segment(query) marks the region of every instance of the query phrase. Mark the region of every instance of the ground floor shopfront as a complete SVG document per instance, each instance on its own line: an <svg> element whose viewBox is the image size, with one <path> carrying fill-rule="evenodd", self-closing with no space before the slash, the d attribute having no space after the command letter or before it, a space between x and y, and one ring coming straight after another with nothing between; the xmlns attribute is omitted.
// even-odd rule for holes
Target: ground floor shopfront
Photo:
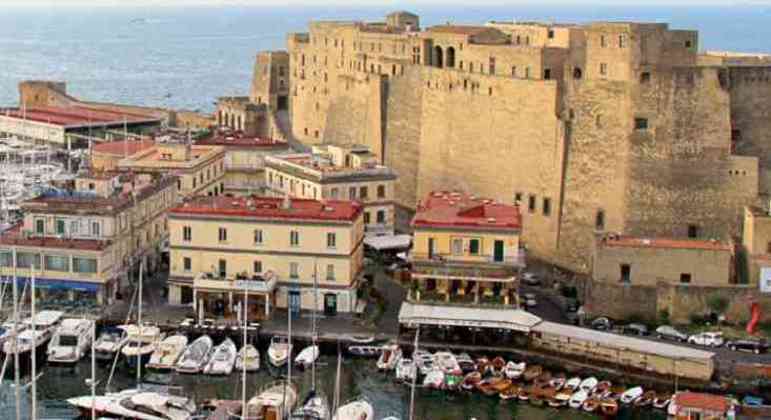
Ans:
<svg viewBox="0 0 771 420"><path fill-rule="evenodd" d="M101 306L113 303L120 283L117 278L104 282L97 282L80 279L54 278L35 278L34 291L39 304L54 306L60 305L65 306ZM30 277L15 276L18 295L27 298L31 295L32 282ZM9 297L13 292L13 276L1 276L0 281L0 295Z"/></svg>

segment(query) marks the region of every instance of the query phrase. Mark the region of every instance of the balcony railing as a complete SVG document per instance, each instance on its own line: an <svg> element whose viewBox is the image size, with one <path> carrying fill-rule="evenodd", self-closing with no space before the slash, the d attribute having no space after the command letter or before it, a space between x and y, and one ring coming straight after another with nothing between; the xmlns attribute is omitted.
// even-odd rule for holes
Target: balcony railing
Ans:
<svg viewBox="0 0 771 420"><path fill-rule="evenodd" d="M485 254L471 254L467 253L459 254L435 253L410 253L410 260L414 262L439 263L446 264L488 264L506 266L504 265L515 266L524 266L525 258L524 251L519 251L517 255L513 256L509 256L497 257L493 255Z"/></svg>
<svg viewBox="0 0 771 420"><path fill-rule="evenodd" d="M197 275L194 280L194 288L221 289L236 291L244 291L262 293L272 293L275 289L278 280L278 276L270 270L260 275L245 275L239 274L222 276L217 273L202 272Z"/></svg>

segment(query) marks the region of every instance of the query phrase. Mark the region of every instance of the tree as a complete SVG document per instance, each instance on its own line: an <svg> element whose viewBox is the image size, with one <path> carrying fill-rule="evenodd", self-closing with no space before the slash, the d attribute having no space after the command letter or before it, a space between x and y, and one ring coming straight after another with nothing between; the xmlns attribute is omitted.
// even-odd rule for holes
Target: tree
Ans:
<svg viewBox="0 0 771 420"><path fill-rule="evenodd" d="M729 302L727 298L718 294L713 294L707 297L707 305L713 313L722 314L726 311L727 307L728 309Z"/></svg>

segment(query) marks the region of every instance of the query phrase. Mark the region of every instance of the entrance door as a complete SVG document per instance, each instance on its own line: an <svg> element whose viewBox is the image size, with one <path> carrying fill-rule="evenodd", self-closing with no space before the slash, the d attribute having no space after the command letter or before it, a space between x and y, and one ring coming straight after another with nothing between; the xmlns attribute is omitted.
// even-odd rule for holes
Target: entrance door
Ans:
<svg viewBox="0 0 771 420"><path fill-rule="evenodd" d="M434 254L434 249L435 243L434 238L428 238L428 258L431 259L433 258Z"/></svg>
<svg viewBox="0 0 771 420"><path fill-rule="evenodd" d="M336 315L337 311L337 295L332 293L328 293L330 294L325 294L324 299L324 313L328 316L332 316Z"/></svg>
<svg viewBox="0 0 771 420"><path fill-rule="evenodd" d="M299 291L290 291L288 295L289 299L289 308L292 312L296 314L300 312L301 306L301 296Z"/></svg>
<svg viewBox="0 0 771 420"><path fill-rule="evenodd" d="M494 253L493 258L495 262L503 262L504 258L504 242L501 240L496 240L494 243Z"/></svg>

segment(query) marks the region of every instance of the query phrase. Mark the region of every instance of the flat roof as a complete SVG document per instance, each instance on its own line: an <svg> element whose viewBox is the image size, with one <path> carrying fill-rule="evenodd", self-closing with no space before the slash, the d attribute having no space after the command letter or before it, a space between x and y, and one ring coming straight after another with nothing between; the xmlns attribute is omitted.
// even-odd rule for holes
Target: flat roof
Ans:
<svg viewBox="0 0 771 420"><path fill-rule="evenodd" d="M179 160L163 159L159 149L165 145L161 143L156 143L153 147L147 148L119 161L119 167L128 169L135 168L172 169L182 169L195 167L200 164L220 154L224 155L224 148L220 146L196 145L191 145L190 155L190 159L186 160Z"/></svg>
<svg viewBox="0 0 771 420"><path fill-rule="evenodd" d="M676 359L689 359L710 360L714 357L714 353L688 347L659 342L622 335L604 332L575 326L544 321L533 328L533 332L538 332L558 335L564 337L587 342L611 348L624 348L635 352L656 355Z"/></svg>
<svg viewBox="0 0 771 420"><path fill-rule="evenodd" d="M101 251L108 247L112 242L104 240L86 239L58 238L54 237L41 237L37 236L27 237L22 233L23 224L20 223L0 234L0 246L19 246L41 248L51 248L67 250L90 251ZM25 252L21 249L20 252Z"/></svg>
<svg viewBox="0 0 771 420"><path fill-rule="evenodd" d="M490 307L420 304L404 301L401 306L398 318L400 323L409 325L413 324L428 325L445 325L471 327L496 328L528 332L542 321L540 317L520 309L488 308Z"/></svg>
<svg viewBox="0 0 771 420"><path fill-rule="evenodd" d="M284 199L280 198L251 196L247 197L206 196L192 197L182 205L170 210L168 214L172 217L199 216L239 217L247 217L259 220L283 220L304 220L338 222L353 222L362 213L362 205L355 201L329 200L322 201L307 199L292 198L287 200L288 207L284 206Z"/></svg>
<svg viewBox="0 0 771 420"><path fill-rule="evenodd" d="M137 141L125 140L123 141L117 141L101 143L98 143L92 146L92 153L96 153L109 154L119 156L129 156L154 146L155 142L151 140L141 140Z"/></svg>
<svg viewBox="0 0 771 420"><path fill-rule="evenodd" d="M6 116L12 118L56 125L68 129L111 126L120 126L124 124L151 123L160 122L159 118L150 115L128 112L122 112L80 105L72 106L52 106L20 108L9 108L0 110L0 116Z"/></svg>
<svg viewBox="0 0 771 420"><path fill-rule="evenodd" d="M365 244L377 250L406 249L410 247L412 240L412 235L400 234L398 235L393 235L371 236L364 239Z"/></svg>
<svg viewBox="0 0 771 420"><path fill-rule="evenodd" d="M439 191L431 193L419 203L411 225L415 227L463 228L471 228L501 230L520 230L522 225L522 218L518 206L505 204L488 199L471 196L467 194L455 191Z"/></svg>
<svg viewBox="0 0 771 420"><path fill-rule="evenodd" d="M320 181L341 181L355 178L360 179L387 180L396 179L396 174L388 167L378 164L367 166L352 167L335 165L331 159L322 154L302 153L292 153L269 156L265 157L266 166L279 171L290 172L297 177L311 177Z"/></svg>
<svg viewBox="0 0 771 420"><path fill-rule="evenodd" d="M210 136L202 139L194 141L196 145L223 146L227 147L248 148L266 148L281 147L288 148L289 144L285 141L272 138L265 138L254 136L248 136L241 132L217 132Z"/></svg>
<svg viewBox="0 0 771 420"><path fill-rule="evenodd" d="M608 235L600 240L600 246L607 247L649 248L674 249L688 249L699 250L722 251L730 252L734 246L729 243L713 240L706 240L679 238L654 238L612 235Z"/></svg>

